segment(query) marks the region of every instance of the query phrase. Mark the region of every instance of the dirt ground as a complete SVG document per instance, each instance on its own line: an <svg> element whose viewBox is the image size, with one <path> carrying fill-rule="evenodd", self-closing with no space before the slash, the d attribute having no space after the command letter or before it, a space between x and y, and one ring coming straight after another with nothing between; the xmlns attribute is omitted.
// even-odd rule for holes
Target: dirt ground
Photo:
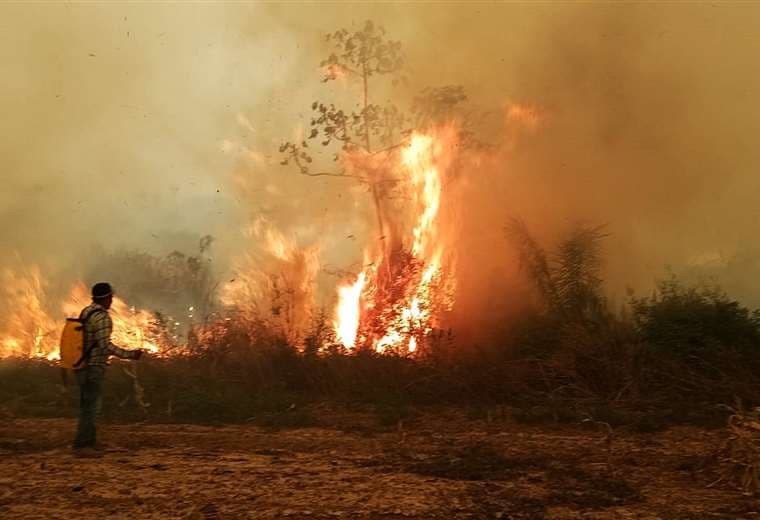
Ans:
<svg viewBox="0 0 760 520"><path fill-rule="evenodd" d="M760 502L721 482L711 486L719 477L712 455L720 444L722 432L679 427L655 434L616 433L610 439L603 429L575 427L555 428L519 425L509 421L479 421L454 412L417 417L400 426L382 428L360 416L344 418L341 427L274 430L248 425L212 426L141 424L103 424L99 432L108 450L102 459L75 459L67 446L75 427L72 419L0 419L0 519L102 518L191 518L195 519L290 518L434 519L438 518L567 519L657 518L662 519L760 518Z"/></svg>

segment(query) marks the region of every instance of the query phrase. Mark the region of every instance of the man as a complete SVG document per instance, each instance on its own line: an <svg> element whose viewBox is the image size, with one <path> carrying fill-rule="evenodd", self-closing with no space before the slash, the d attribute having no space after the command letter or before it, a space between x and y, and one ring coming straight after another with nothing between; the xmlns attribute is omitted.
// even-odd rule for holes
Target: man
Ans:
<svg viewBox="0 0 760 520"><path fill-rule="evenodd" d="M111 355L126 359L139 359L144 353L140 350L125 350L111 343L112 321L108 312L113 301L113 291L109 283L97 283L92 288L92 303L80 313L80 319L85 320L84 329L84 349L82 362L75 370L76 376L80 389L80 413L77 433L74 444L75 455L82 457L96 457L102 455L96 447L96 427L95 423L99 405L105 369Z"/></svg>

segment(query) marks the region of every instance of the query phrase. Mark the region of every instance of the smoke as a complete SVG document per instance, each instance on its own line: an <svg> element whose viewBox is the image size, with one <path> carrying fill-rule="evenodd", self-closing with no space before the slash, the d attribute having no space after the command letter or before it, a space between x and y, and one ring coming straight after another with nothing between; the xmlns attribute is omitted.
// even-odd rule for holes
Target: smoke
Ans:
<svg viewBox="0 0 760 520"><path fill-rule="evenodd" d="M735 295L757 304L758 255L753 236L758 217L755 202L760 184L753 170L759 154L751 145L760 114L749 96L759 78L742 65L758 47L750 36L759 11L752 9L719 9L708 6L609 6L574 7L557 16L548 16L509 68L509 99L537 105L544 119L538 132L522 136L514 150L493 159L485 170L488 180L474 190L470 206L474 212L468 247L473 273L488 272L487 277L471 276L470 295L494 294L494 280L506 280L491 298L472 297L479 312L467 312L494 323L494 312L502 312L524 297L513 282L514 258L488 253L499 246L499 226L508 212L525 220L544 244L550 245L577 223L606 224L606 277L613 301L623 300L627 286L641 293L650 289L655 278L664 276L666 264L684 276L711 276Z"/></svg>
<svg viewBox="0 0 760 520"><path fill-rule="evenodd" d="M358 29L367 18L383 26L406 47L408 84L395 89L377 86L380 96L405 104L419 88L462 84L472 103L490 115L477 121L478 136L500 146L463 173L459 296L475 327L490 325L524 294L513 282L518 269L502 230L510 217L520 217L549 245L577 222L605 223L608 231L606 276L614 296L629 285L646 291L665 266L708 266L743 297L757 293L759 268L753 239L760 215L756 208L760 180L754 171L760 153L752 141L760 125L760 105L750 96L758 91L760 76L750 65L760 49L755 35L760 9L751 5L672 5L426 4L345 5L341 4L108 4L3 5L0 40L5 81L0 84L2 118L0 216L1 263L39 263L50 276L67 284L88 273L101 253L123 248L164 255L177 248L192 253L202 235L216 237L213 254L220 277L229 276L237 257L259 246L243 233L255 218L266 217L307 247L319 241L323 271L355 270L361 259L362 240L374 233L370 195L347 179L307 178L279 165L279 143L298 138L308 126L311 101L336 99L356 104L359 94L352 85L320 84L319 61L325 56L322 34L343 27ZM534 107L541 124L533 132L507 116L514 103ZM335 276L320 280L321 294L334 290Z"/></svg>

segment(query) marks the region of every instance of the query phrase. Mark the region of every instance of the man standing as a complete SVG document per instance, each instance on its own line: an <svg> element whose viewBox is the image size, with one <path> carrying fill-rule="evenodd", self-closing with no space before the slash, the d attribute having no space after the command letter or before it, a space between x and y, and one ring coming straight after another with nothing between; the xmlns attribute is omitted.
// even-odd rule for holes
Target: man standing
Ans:
<svg viewBox="0 0 760 520"><path fill-rule="evenodd" d="M120 358L137 360L143 355L143 350L125 350L111 343L112 321L108 311L112 304L113 292L109 283L96 283L92 289L92 303L81 311L79 319L84 320L84 349L81 362L75 371L80 390L80 413L77 432L73 447L77 456L84 457L96 457L102 454L96 447L96 421L105 370L110 356L114 355Z"/></svg>

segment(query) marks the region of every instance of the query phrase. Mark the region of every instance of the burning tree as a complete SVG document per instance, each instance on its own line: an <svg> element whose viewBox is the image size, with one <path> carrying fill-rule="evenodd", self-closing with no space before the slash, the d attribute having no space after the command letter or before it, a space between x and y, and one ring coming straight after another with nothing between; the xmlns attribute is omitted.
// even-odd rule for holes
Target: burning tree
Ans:
<svg viewBox="0 0 760 520"><path fill-rule="evenodd" d="M333 154L333 161L337 163L342 157L340 152L368 156L385 154L397 147L399 138L408 133L403 130L407 119L395 104L382 105L370 102L370 81L373 77L387 75L392 77L393 85L402 79L400 75L404 60L401 42L385 39L385 29L367 20L363 29L352 33L343 28L325 37L333 52L320 63L324 73L322 81L328 82L340 79L357 80L361 83L363 96L358 110L341 109L334 104L314 101L312 105L313 116L310 122L309 140L320 138L322 147L337 143L340 151ZM294 163L302 175L313 176L348 177L367 184L373 198L379 231L384 232L386 219L383 215L381 200L397 180L385 178L381 169L364 168L360 171L349 171L345 168L332 171L315 171L312 166L314 158L309 149L308 140L298 143L284 142L279 150L286 155L281 164ZM380 145L380 150L373 149L373 142Z"/></svg>
<svg viewBox="0 0 760 520"><path fill-rule="evenodd" d="M339 108L333 103L314 101L311 107L313 113L308 138L299 143L287 141L282 144L279 151L285 155L281 163L286 166L293 163L301 175L317 177L324 176L353 179L367 186L372 195L380 234L384 234L389 219L384 210L383 199L389 196L402 179L388 176L385 167L373 167L391 159L391 154L407 144L414 129L422 129L457 119L460 125L458 130L460 142L477 143L471 128L474 112L462 110L468 98L462 86L425 87L414 99L408 115L391 102L382 105L371 101L370 80L378 76L390 76L392 87L407 81L402 73L405 61L402 45L399 41L386 39L386 29L367 20L363 29L352 33L344 28L329 34L324 38L333 51L320 63L323 73L322 82L340 81L357 81L361 86L362 96L357 110ZM362 162L359 168L314 169L315 157L308 143L316 138L323 147L338 146L338 150L332 153L333 163L339 163L347 156L371 157L376 160Z"/></svg>
<svg viewBox="0 0 760 520"><path fill-rule="evenodd" d="M372 102L370 85L376 76L389 76L393 85L404 79L401 73L404 57L400 42L387 39L383 28L368 21L361 30L353 32L343 29L327 35L326 40L332 51L321 63L324 82L339 80L356 81L361 85L361 97L356 110L341 109L332 103L313 102L309 137L300 143L284 142L279 149L285 155L282 165L294 164L301 175L349 178L366 185L374 206L378 239L366 247L364 267L354 280L339 287L334 327L337 339L345 348L366 347L381 350L415 351L421 340L434 330L441 312L453 303L453 258L444 252L441 203L445 176L451 171L462 133L460 126L446 121L452 110L467 99L461 86L424 90L414 101L410 117L392 103L382 105ZM322 170L314 167L315 157L308 144L317 138L323 147L338 147L331 155L336 169Z"/></svg>

